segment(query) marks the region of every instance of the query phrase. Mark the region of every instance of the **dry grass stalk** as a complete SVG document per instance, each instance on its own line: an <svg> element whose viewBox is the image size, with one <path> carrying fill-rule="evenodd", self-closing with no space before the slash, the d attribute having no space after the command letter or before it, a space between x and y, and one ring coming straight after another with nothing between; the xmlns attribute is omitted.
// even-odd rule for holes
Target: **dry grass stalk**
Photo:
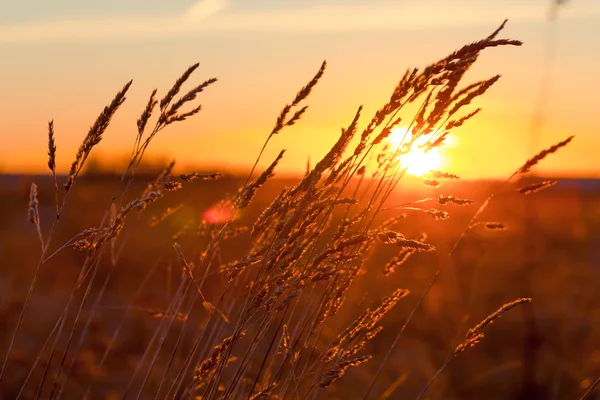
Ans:
<svg viewBox="0 0 600 400"><path fill-rule="evenodd" d="M179 321L186 321L189 317L189 315L180 312L174 313L170 313L163 310L155 309L149 309L151 310L147 310L149 316L153 318L172 318Z"/></svg>
<svg viewBox="0 0 600 400"><path fill-rule="evenodd" d="M32 183L30 189L29 203L28 214L28 218L31 223L35 224L38 237L43 251L44 247L45 249L43 236L41 230L40 218L39 213L39 205L37 187L36 183Z"/></svg>
<svg viewBox="0 0 600 400"><path fill-rule="evenodd" d="M308 108L308 106L305 106L300 109L301 110L296 111L292 117L285 123L285 126L290 126L294 125L297 121L299 121L302 116L306 111Z"/></svg>
<svg viewBox="0 0 600 400"><path fill-rule="evenodd" d="M487 230L496 231L502 231L507 229L507 227L505 225L505 224L498 222L485 222L481 224L483 224Z"/></svg>
<svg viewBox="0 0 600 400"><path fill-rule="evenodd" d="M270 392L274 390L278 385L277 383L273 383L263 389L259 392L255 394L250 397L250 400L265 400L269 398L270 396Z"/></svg>
<svg viewBox="0 0 600 400"><path fill-rule="evenodd" d="M284 126L289 125L293 125L301 116L305 112L307 107L304 107L295 113L294 116L285 122L286 118L292 107L299 105L303 100L307 98L310 93L324 74L326 67L326 61L324 61L318 71L308 84L306 85L298 92L291 105L287 105L283 108L278 117L275 125L271 132L271 136L279 133Z"/></svg>
<svg viewBox="0 0 600 400"><path fill-rule="evenodd" d="M82 239L75 241L72 246L74 250L81 251L87 249L91 247L91 244L89 240L87 239Z"/></svg>
<svg viewBox="0 0 600 400"><path fill-rule="evenodd" d="M193 173L184 174L180 174L178 178L185 182L191 182L195 180L215 180L219 179L222 175L221 173L201 174L200 174L196 172L191 172Z"/></svg>
<svg viewBox="0 0 600 400"><path fill-rule="evenodd" d="M485 81L478 82L468 86L453 96L453 100L461 99L449 110L448 115L449 117L453 116L459 109L471 103L472 100L477 97L484 94L493 84L497 82L501 75L497 75ZM474 115L475 111L470 116Z"/></svg>
<svg viewBox="0 0 600 400"><path fill-rule="evenodd" d="M73 162L69 171L67 180L64 185L66 191L68 191L74 182L84 163L93 148L102 140L102 136L108 127L113 116L125 100L125 95L129 89L133 81L129 81L117 94L110 104L104 108L103 112L99 115L94 124L90 129L78 151L74 162Z"/></svg>
<svg viewBox="0 0 600 400"><path fill-rule="evenodd" d="M457 346L454 352L454 357L466 349L475 346L484 336L483 331L486 327L494 322L505 313L513 308L526 303L529 303L533 300L530 298L521 298L505 304L496 311L488 316L474 327L468 330L468 331L463 342Z"/></svg>
<svg viewBox="0 0 600 400"><path fill-rule="evenodd" d="M395 244L402 249L414 250L418 252L428 252L435 251L436 247L430 244L420 242L416 240L405 239L403 240L398 240Z"/></svg>
<svg viewBox="0 0 600 400"><path fill-rule="evenodd" d="M439 203L443 205L449 204L464 205L468 205L473 204L473 201L466 199L461 199L457 198L452 195L444 196L446 195L440 195L438 199Z"/></svg>
<svg viewBox="0 0 600 400"><path fill-rule="evenodd" d="M155 227L162 222L182 208L183 208L183 204L181 204L173 208L169 207L162 213L158 216L153 216L150 222L149 226L151 227Z"/></svg>
<svg viewBox="0 0 600 400"><path fill-rule="evenodd" d="M163 188L163 184L169 180L173 169L175 165L175 160L172 160L159 174L155 179L155 180L147 184L147 185L141 196L142 197L146 196L153 192L159 193Z"/></svg>
<svg viewBox="0 0 600 400"><path fill-rule="evenodd" d="M458 179L460 178L456 175L442 171L437 170L429 171L429 175L433 178L438 179Z"/></svg>
<svg viewBox="0 0 600 400"><path fill-rule="evenodd" d="M178 100L170 106L168 110L162 113L158 123L163 122L167 125L177 121L182 121L189 117L194 115L201 110L201 106L198 106L187 112L180 114L177 113L181 107L187 103L194 100L196 96L209 86L218 81L217 78L210 78L192 89Z"/></svg>
<svg viewBox="0 0 600 400"><path fill-rule="evenodd" d="M426 212L432 219L437 220L445 220L449 218L449 213L445 211L431 208L432 209L426 210Z"/></svg>
<svg viewBox="0 0 600 400"><path fill-rule="evenodd" d="M547 180L542 182L534 184L528 185L517 190L521 193L525 195L533 194L556 185L559 182L555 180Z"/></svg>
<svg viewBox="0 0 600 400"><path fill-rule="evenodd" d="M440 186L440 182L436 180L430 179L423 179L423 183L427 186L431 187L436 188Z"/></svg>
<svg viewBox="0 0 600 400"><path fill-rule="evenodd" d="M48 166L54 175L56 174L56 148L54 134L54 123L51 119L48 124Z"/></svg>
<svg viewBox="0 0 600 400"><path fill-rule="evenodd" d="M406 213L402 213L388 219L381 224L380 227L381 230L385 230L388 228L397 224L401 221L406 219L407 218L407 214Z"/></svg>
<svg viewBox="0 0 600 400"><path fill-rule="evenodd" d="M175 191L180 189L184 186L179 182L175 181L165 181L163 184L163 189L167 191Z"/></svg>
<svg viewBox="0 0 600 400"><path fill-rule="evenodd" d="M30 222L34 224L39 224L39 208L38 210L39 202L37 196L37 185L34 183L32 183L30 189L28 216Z"/></svg>
<svg viewBox="0 0 600 400"><path fill-rule="evenodd" d="M394 270L402 265L408 260L410 256L417 252L417 250L410 248L406 248L400 250L399 254L391 259L385 266L383 272L384 276L387 276L396 271ZM427 238L427 236L424 232L417 240L423 244Z"/></svg>
<svg viewBox="0 0 600 400"><path fill-rule="evenodd" d="M137 121L138 135L140 139L143 134L148 121L151 116L154 109L158 103L156 99L157 89L155 88L152 92L149 99L147 104L142 113Z"/></svg>
<svg viewBox="0 0 600 400"><path fill-rule="evenodd" d="M536 165L542 160L550 154L555 153L556 151L570 143L575 136L571 136L566 139L542 151L527 161L518 171L518 173L523 174L528 172Z"/></svg>
<svg viewBox="0 0 600 400"><path fill-rule="evenodd" d="M532 298L521 298L505 304L495 312L491 314L474 327L468 330L464 340L455 348L452 354L428 382L416 398L417 400L421 399L433 382L443 371L454 358L467 349L473 347L484 338L483 329L498 319L498 318L511 309L520 305L531 302Z"/></svg>
<svg viewBox="0 0 600 400"><path fill-rule="evenodd" d="M55 198L55 202L56 214L58 218L59 212L59 197L58 184L56 172L56 148L54 130L54 123L52 119L48 123L48 166L51 171L53 175L54 182Z"/></svg>
<svg viewBox="0 0 600 400"><path fill-rule="evenodd" d="M368 309L364 312L341 332L329 348L323 355L321 361L324 363L328 363L343 354L342 360L353 357L356 352L364 347L367 341L375 337L380 331L380 327L376 327L379 322L397 303L401 299L409 294L409 291L404 289L397 289L393 294L381 300L380 304L373 310ZM344 347L357 344L357 347L352 347L350 351L344 352ZM339 369L339 364L334 370ZM342 345L346 342L346 346Z"/></svg>
<svg viewBox="0 0 600 400"><path fill-rule="evenodd" d="M170 104L172 100L179 92L182 86L189 78L194 71L199 67L199 63L196 63L187 68L186 71L182 75L182 76L178 78L172 87L167 93L160 101L160 108L163 112L169 104Z"/></svg>
<svg viewBox="0 0 600 400"><path fill-rule="evenodd" d="M206 311L211 314L216 311L221 317L225 322L229 324L229 320L224 313L216 308L212 303L207 300L202 291L201 286L198 282L194 276L194 269L195 267L193 263L189 263L184 256L180 246L177 242L173 246L177 254L179 263L182 267L183 275L189 279L193 283L196 288L199 295L202 301L202 304Z"/></svg>
<svg viewBox="0 0 600 400"><path fill-rule="evenodd" d="M344 375L348 368L357 366L366 362L370 360L372 357L370 354L365 356L357 357L357 358L341 362L332 369L323 374L320 378L318 385L322 388L328 387L333 383L339 379Z"/></svg>
<svg viewBox="0 0 600 400"><path fill-rule="evenodd" d="M293 107L299 105L302 101L306 99L323 75L326 68L326 61L324 61L318 71L308 84L303 87L296 95L291 105L287 104L281 111L272 130L265 141L249 174L244 185L243 189L245 189L253 175L255 169L265 149L272 137L280 132L284 127L293 125L300 119L307 109L307 107L304 107L299 110L286 122L287 116Z"/></svg>
<svg viewBox="0 0 600 400"><path fill-rule="evenodd" d="M590 397L588 396L591 395L595 388L599 386L600 384L600 377L598 377L587 389L586 391L579 400L584 400Z"/></svg>
<svg viewBox="0 0 600 400"><path fill-rule="evenodd" d="M282 150L268 168L251 184L246 186L240 194L236 200L236 204L239 209L244 209L250 203L254 196L257 190L265 184L268 178L272 177L274 174L274 170L277 165L282 158L286 150Z"/></svg>
<svg viewBox="0 0 600 400"><path fill-rule="evenodd" d="M290 338L288 330L287 324L283 324L282 329L282 333L281 338L280 347L282 350L282 352L286 354L290 352Z"/></svg>
<svg viewBox="0 0 600 400"><path fill-rule="evenodd" d="M445 127L446 130L451 130L457 128L461 126L467 121L476 115L483 109L479 108L478 108L464 116L457 119L451 120L449 121Z"/></svg>
<svg viewBox="0 0 600 400"><path fill-rule="evenodd" d="M225 353L242 337L246 334L242 332L236 335L225 338L219 345L215 346L211 355L207 359L203 360L199 367L195 370L194 379L198 380L202 379L205 375L216 367Z"/></svg>

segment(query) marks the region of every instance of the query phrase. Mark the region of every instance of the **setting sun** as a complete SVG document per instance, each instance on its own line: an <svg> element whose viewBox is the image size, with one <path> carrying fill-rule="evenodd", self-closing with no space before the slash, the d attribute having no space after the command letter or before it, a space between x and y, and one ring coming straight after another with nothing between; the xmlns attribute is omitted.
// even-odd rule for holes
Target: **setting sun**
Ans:
<svg viewBox="0 0 600 400"><path fill-rule="evenodd" d="M416 140L412 148L408 153L404 154L399 157L402 167L406 168L406 172L411 175L422 176L433 170L440 170L442 165L442 158L439 148L434 148L428 151L420 147L429 141L427 136L423 136ZM406 134L407 130L403 127L394 128L388 139L393 151L404 142L406 143L411 137Z"/></svg>

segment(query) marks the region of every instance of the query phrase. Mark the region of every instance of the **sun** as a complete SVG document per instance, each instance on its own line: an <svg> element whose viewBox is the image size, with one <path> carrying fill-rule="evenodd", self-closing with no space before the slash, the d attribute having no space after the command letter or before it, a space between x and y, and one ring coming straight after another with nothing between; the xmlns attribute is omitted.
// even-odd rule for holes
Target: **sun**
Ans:
<svg viewBox="0 0 600 400"><path fill-rule="evenodd" d="M442 157L440 153L440 149L436 147L426 152L421 146L429 141L429 137L423 136L416 140L411 151L400 156L399 159L402 167L406 169L406 173L417 176L422 176L434 170L440 170L442 165ZM410 139L410 135L407 135L407 128L398 127L393 129L391 134L387 139L391 147L391 151L395 151L398 146L402 143L406 143Z"/></svg>

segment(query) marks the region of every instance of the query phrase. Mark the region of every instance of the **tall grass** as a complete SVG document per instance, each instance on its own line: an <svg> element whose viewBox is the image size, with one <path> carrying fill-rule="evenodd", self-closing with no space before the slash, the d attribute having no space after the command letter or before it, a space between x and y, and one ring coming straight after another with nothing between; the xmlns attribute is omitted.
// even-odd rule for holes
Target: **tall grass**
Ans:
<svg viewBox="0 0 600 400"><path fill-rule="evenodd" d="M410 288L398 288L364 309L340 313L352 284L363 276L366 260L381 246L394 246L398 253L384 268L389 275L415 253L437 251L425 236L410 239L397 230L399 217L382 223L379 219L407 171L401 157L419 145L429 150L443 145L448 135L481 111L470 106L498 80L499 76L464 85L464 77L483 51L493 47L520 46L521 41L497 38L504 24L487 37L464 46L425 68L406 70L385 104L366 120L360 106L331 149L294 185L286 188L270 202L250 227L240 225L240 214L252 204L258 191L273 176L286 151L282 150L267 169L256 175L255 170L272 137L301 122L310 96L326 73L326 62L279 113L242 188L220 205L220 218L177 235L171 256L182 276L165 309L149 311L160 322L132 366L128 382L124 382L119 395L127 398L278 399L328 398L328 390L343 383L345 373L366 363L374 364L376 372L354 397L375 398L374 384L400 345L403 332L442 271L437 270L424 293L411 294ZM11 373L12 353L27 314L42 268L56 253L71 250L83 252L84 260L64 308L43 342L37 345L19 394L37 398L94 397L103 385L102 380L90 381L81 388L70 384L76 361L112 276L120 273L119 257L128 220L193 181L219 178L221 174L174 174L172 163L139 194L133 184L143 156L155 137L170 125L187 119L202 111L195 99L205 90L214 90L215 78L206 80L176 98L200 65L188 68L160 100L154 89L138 120L131 158L98 224L57 246L53 240L88 157L100 141L133 84L128 81L94 122L77 153L61 190L55 182L55 215L52 221L40 221L36 184L31 187L29 219L36 226L42 250L2 364L0 383ZM382 331L382 320L401 302L413 297L413 307L384 356L368 354L367 346ZM483 330L510 309L532 300L524 297L508 303L463 334L464 338L420 393L420 398L450 361L483 339ZM429 203L465 205L473 201L448 195L407 204L402 209L426 213L433 219L448 219L448 211L420 205ZM504 224L479 219L494 196L493 192L477 211L449 255L475 229L504 230ZM125 313L112 335L104 353L98 355L95 367L112 378L106 366L129 313ZM49 122L48 165L57 183L55 129L60 138L60 128ZM526 173L546 156L569 143L570 138L532 157L508 179ZM231 239L244 240L245 252L239 259L231 259L224 248ZM387 138L401 123L409 127L400 145L390 149ZM439 180L458 178L447 171L432 171L423 184L437 185ZM519 189L526 195L553 185L550 181ZM152 269L124 309L131 312ZM175 212L169 208L152 222L156 225ZM335 336L324 334L326 329L337 329ZM376 158L377 166L367 163L371 156Z"/></svg>

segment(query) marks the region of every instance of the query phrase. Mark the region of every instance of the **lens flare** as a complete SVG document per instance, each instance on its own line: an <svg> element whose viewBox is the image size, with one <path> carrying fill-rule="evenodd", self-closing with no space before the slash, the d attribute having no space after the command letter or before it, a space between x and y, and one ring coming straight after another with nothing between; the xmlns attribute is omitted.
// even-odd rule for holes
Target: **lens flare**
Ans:
<svg viewBox="0 0 600 400"><path fill-rule="evenodd" d="M440 153L440 149L436 147L428 151L420 147L429 141L430 136L422 136L417 139L408 153L398 156L402 167L406 169L406 173L417 176L423 176L433 170L440 170L442 166L442 157ZM387 139L391 147L391 151L395 151L402 143L407 143L410 138L406 128L399 127L394 129Z"/></svg>
<svg viewBox="0 0 600 400"><path fill-rule="evenodd" d="M232 220L235 216L235 211L232 203L228 201L224 201L215 204L203 212L203 220L211 224L223 224Z"/></svg>

